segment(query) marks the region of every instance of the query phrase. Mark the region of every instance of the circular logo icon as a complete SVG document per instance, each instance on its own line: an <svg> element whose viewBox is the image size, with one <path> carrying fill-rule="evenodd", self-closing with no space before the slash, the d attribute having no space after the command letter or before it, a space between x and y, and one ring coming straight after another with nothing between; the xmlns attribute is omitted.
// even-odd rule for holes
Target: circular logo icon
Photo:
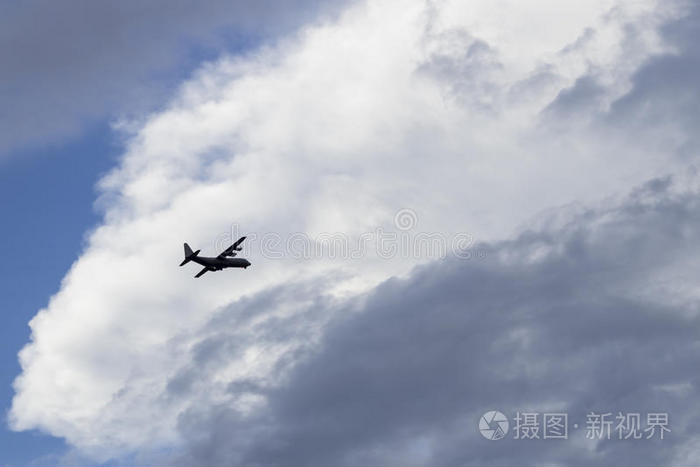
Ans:
<svg viewBox="0 0 700 467"><path fill-rule="evenodd" d="M507 417L502 413L498 411L489 411L480 417L478 426L479 430L483 437L489 440L499 440L505 437L509 429L509 423Z"/></svg>
<svg viewBox="0 0 700 467"><path fill-rule="evenodd" d="M395 214L394 221L395 227L402 231L406 231L410 230L415 227L418 221L418 217L415 211L411 209L405 208L400 210Z"/></svg>

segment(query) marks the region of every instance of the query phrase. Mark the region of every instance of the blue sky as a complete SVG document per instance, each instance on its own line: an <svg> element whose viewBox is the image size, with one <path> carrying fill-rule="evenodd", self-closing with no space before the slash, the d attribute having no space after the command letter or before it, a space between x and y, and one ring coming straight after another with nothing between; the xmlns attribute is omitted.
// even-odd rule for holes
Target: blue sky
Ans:
<svg viewBox="0 0 700 467"><path fill-rule="evenodd" d="M155 29L135 30L133 41L150 41L156 44L153 50L167 58L155 58L147 52L134 54L119 45L108 49L110 66L125 69L114 76L104 75L90 57L75 57L83 43L100 42L106 38L81 19L82 15L93 15L95 24L111 22L108 10L82 10L78 2L63 4L58 15L68 18L64 25L43 30L41 25L55 20L55 7L45 2L10 7L1 49L5 62L16 63L23 49L16 44L27 44L27 51L57 54L49 68L44 68L44 82L72 80L78 87L68 84L36 89L36 75L29 74L34 64L41 70L40 58L5 68L11 85L4 92L8 103L2 121L8 123L1 145L0 170L2 197L2 217L15 227L2 230L2 240L9 250L2 267L2 291L4 307L0 396L4 414L9 411L13 395L12 382L21 371L16 355L29 339L30 333L27 323L59 289L61 280L85 246L85 235L99 223L102 214L95 206L97 181L117 163L124 141L121 133L113 131L112 124L124 114L133 114L133 108L144 114L158 108L175 88L202 64L215 59L224 53L244 53L265 37L272 39L296 25L295 15L306 15L304 8L278 22L276 14L262 16L254 8L233 4L212 5L193 14L221 16L206 20L201 31L188 22L165 25L156 41L149 37ZM19 467L40 461L50 464L68 450L64 441L37 430L15 432L3 425L0 435L0 463ZM56 113L49 107L35 107L29 115L15 112L38 96L52 99L63 93L69 98L85 91L95 95L90 102L63 103L66 113ZM138 12L138 5L125 3L120 8L125 20L148 21L148 16ZM62 45L50 44L52 28L54 32L76 31ZM12 118L19 127L32 126L32 137L12 133ZM124 23L110 32L116 35L129 34ZM77 65L75 69L66 73L63 61ZM247 12L244 19L235 16L242 11ZM135 97L128 87L139 88ZM88 76L79 76L81 66ZM270 23L260 28L260 20ZM121 83L103 84L121 79ZM50 115L43 121L41 114Z"/></svg>
<svg viewBox="0 0 700 467"><path fill-rule="evenodd" d="M79 124L75 131L38 142L26 141L4 152L0 165L0 189L2 193L2 217L14 224L13 228L4 229L1 237L9 252L1 266L3 281L0 286L5 310L1 352L2 386L0 390L4 414L9 410L13 395L12 382L20 371L16 355L30 337L28 322L59 288L61 280L84 247L85 234L99 222L101 214L95 206L97 181L114 166L123 147L121 135L113 131L110 123L118 114L108 115L117 109L107 107L105 115L98 115ZM175 65L162 69L155 68L155 76L145 84L156 87L158 96L172 89L202 63L216 58L223 50L243 52L246 47L252 47L257 39L250 35L239 35L235 29L218 33L220 42L215 45L194 41L184 36L177 38L180 58ZM49 464L68 449L64 441L36 430L18 432L9 430L5 423L0 434L0 462L14 466L27 465L43 459Z"/></svg>
<svg viewBox="0 0 700 467"><path fill-rule="evenodd" d="M76 133L52 138L47 142L36 143L29 141L3 154L0 169L2 200L2 216L15 224L14 228L3 230L2 239L10 253L2 265L2 293L6 310L2 334L2 389L0 393L5 414L9 409L13 395L12 382L20 371L16 355L29 339L28 322L58 289L62 279L85 245L85 234L99 222L101 214L95 205L97 181L114 166L123 147L121 134L113 131L110 122L116 115L88 119L77 127ZM234 31L222 31L218 45L193 42L184 37L178 39L181 58L174 66L158 71L148 84L159 88L158 94L171 90L201 64L214 59L224 51L243 53L257 41L254 36L240 36ZM0 461L13 466L27 465L35 461L45 459L50 464L54 458L69 450L64 441L36 430L16 433L4 425L0 437Z"/></svg>
<svg viewBox="0 0 700 467"><path fill-rule="evenodd" d="M105 122L93 124L78 140L56 143L47 148L18 151L2 164L0 189L2 193L2 217L8 220L8 228L3 229L2 238L8 252L2 266L2 291L4 307L2 334L2 385L1 396L5 413L9 408L13 394L12 382L20 370L16 355L29 338L27 323L39 309L45 306L50 296L55 293L61 280L82 248L84 232L96 224L99 218L93 206L95 196L94 185L99 176L112 166L119 149ZM2 461L14 465L25 465L35 458L64 450L63 440L46 436L36 432L11 432L4 425L0 439L0 450Z"/></svg>
<svg viewBox="0 0 700 467"><path fill-rule="evenodd" d="M699 9L687 2L597 0L589 2L488 2L375 0L326 2L122 2L117 6L36 0L10 6L0 24L0 183L5 253L2 264L3 325L0 332L0 398L6 417L0 435L0 465L222 465L347 466L670 465L681 467L697 465L700 411L698 378L700 199L696 108L700 100ZM669 438L635 442L585 439L582 429L560 443L517 440L487 441L477 431L479 416L498 409L509 418L522 411L567 412L572 422L591 412L666 412L672 420ZM214 255L241 234L249 235L244 253L254 266L195 278L192 265L179 268L183 241ZM328 238L347 247L331 255ZM389 251L379 239L401 239Z"/></svg>

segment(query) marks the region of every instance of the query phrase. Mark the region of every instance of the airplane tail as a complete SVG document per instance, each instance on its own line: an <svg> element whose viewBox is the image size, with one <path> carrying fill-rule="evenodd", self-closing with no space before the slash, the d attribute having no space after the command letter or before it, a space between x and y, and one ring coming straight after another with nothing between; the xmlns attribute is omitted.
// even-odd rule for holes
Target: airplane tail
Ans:
<svg viewBox="0 0 700 467"><path fill-rule="evenodd" d="M193 258L198 255L198 253L202 250L198 250L194 252L193 252L189 245L186 243L184 243L184 253L185 257L184 261L179 265L182 266L188 263Z"/></svg>

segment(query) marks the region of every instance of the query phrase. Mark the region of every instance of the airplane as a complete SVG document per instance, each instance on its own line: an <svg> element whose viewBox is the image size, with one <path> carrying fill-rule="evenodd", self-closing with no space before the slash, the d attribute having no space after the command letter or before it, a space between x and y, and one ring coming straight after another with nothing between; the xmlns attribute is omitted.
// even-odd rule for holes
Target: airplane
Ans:
<svg viewBox="0 0 700 467"><path fill-rule="evenodd" d="M185 260L178 266L182 266L192 261L205 267L197 274L193 277L198 278L209 271L218 271L227 268L243 268L245 269L251 265L249 261L243 258L234 258L237 254L237 252L242 250L240 244L247 238L243 236L216 257L202 257L198 256L201 250L193 251L187 243L184 243L184 248Z"/></svg>

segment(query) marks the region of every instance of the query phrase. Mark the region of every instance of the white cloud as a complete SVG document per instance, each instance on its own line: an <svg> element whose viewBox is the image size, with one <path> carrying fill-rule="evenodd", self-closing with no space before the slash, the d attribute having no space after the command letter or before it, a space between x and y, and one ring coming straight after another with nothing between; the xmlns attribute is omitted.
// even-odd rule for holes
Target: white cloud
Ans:
<svg viewBox="0 0 700 467"><path fill-rule="evenodd" d="M188 365L173 380L169 392L193 402L178 422L187 447L175 458L175 465L395 466L532 466L551 465L584 466L687 465L694 452L697 427L692 422L699 412L695 367L700 354L696 336L699 328L697 298L685 293L685 303L650 300L639 292L647 289L646 278L669 279L668 271L696 252L700 233L700 199L697 173L683 179L656 179L618 202L608 202L573 215L562 207L571 222L534 229L508 241L488 244L489 256L478 262L451 259L418 268L406 280L389 280L365 296L339 304L308 301L319 292L293 284L226 307L199 334ZM321 344L280 383L270 388L251 378L228 388L229 399L219 403L207 399L203 381L212 381L221 362L234 361L237 347L246 347L247 341L268 345L287 341L285 336L338 306L346 309L326 329ZM671 432L664 438L621 443L614 429L609 440L586 439L587 413L661 411L669 416ZM544 413L568 413L568 440L542 440L544 427L538 426L539 441L514 439L516 411L537 411L540 424ZM486 442L477 431L477 421L484 412L497 407L511 418L511 430L504 441ZM256 327L239 326L288 300L283 295L292 293L308 312L289 320L260 319ZM244 395L268 400L268 404L253 412L237 410L235 400ZM685 271L685 283L697 286L698 272ZM530 253L545 246L549 251L532 260Z"/></svg>
<svg viewBox="0 0 700 467"><path fill-rule="evenodd" d="M59 3L48 0L31 0L6 6L0 19L0 61L4 86L0 90L0 99L4 104L0 117L0 157L16 149L58 141L79 134L85 121L108 119L120 114L135 115L162 104L195 55L219 53L223 49L277 38L318 16L334 14L342 5L333 1L303 0L294 1L262 0L256 2L211 0L205 4L184 0L152 1L147 4L133 0L125 0L109 5L68 0Z"/></svg>
<svg viewBox="0 0 700 467"><path fill-rule="evenodd" d="M599 85L603 108L629 87L633 73L650 57L667 49L656 30L671 17L651 1L622 6L610 1L566 2L573 14L556 13L556 27L549 28L544 12L560 10L546 1L504 6L489 1L433 3L375 0L350 7L337 22L311 27L278 45L204 66L164 111L151 116L130 135L121 165L101 182L105 218L49 303L31 322L32 340L19 355L23 367L9 419L15 429L39 428L61 437L99 459L143 448L178 444L177 417L188 408L189 400L165 397L168 381L182 370L191 344L184 336L208 322L218 309L248 295L299 279L324 280L324 290L338 296L366 290L391 275L404 274L420 260L412 257L381 258L370 249L362 260L263 258L255 247L265 233L276 233L284 240L294 233L341 232L354 239L379 227L393 231L394 214L403 207L416 211L419 221L413 232L440 232L448 238L465 231L479 240L503 239L540 210L575 201L587 202L621 192L657 174L673 171L680 164L667 149L631 142L628 134L587 125L601 106L578 111L570 121L553 124L545 109L579 79L592 76ZM314 341L321 334L323 315L275 349L251 346L214 375L209 396L213 402L227 399L223 386L242 378L270 379L275 362L285 353ZM256 233L249 256L254 267L246 271L228 271L193 280L194 268L178 268L183 240L215 254L234 221L243 233ZM293 295L266 313L288 318L298 312Z"/></svg>

